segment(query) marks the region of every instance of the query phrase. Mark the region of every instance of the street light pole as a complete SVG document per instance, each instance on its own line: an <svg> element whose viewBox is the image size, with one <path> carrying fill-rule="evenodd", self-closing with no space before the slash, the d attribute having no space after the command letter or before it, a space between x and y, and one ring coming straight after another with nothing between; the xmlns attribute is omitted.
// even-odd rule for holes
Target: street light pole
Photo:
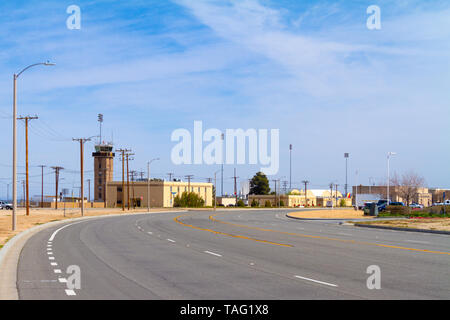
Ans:
<svg viewBox="0 0 450 320"><path fill-rule="evenodd" d="M158 160L161 160L158 158L154 158L156 159L153 159L147 163L148 171L147 188L147 195L148 199L147 200L148 204L147 206L149 213L150 211L151 206L150 191L150 166L151 162Z"/></svg>
<svg viewBox="0 0 450 320"><path fill-rule="evenodd" d="M55 64L48 62L33 64L25 68L17 74L13 74L13 175L12 180L13 188L12 193L13 199L12 226L12 230L15 231L16 229L16 225L17 195L17 80L23 72L24 72L28 69L38 65L51 66Z"/></svg>
<svg viewBox="0 0 450 320"><path fill-rule="evenodd" d="M348 188L348 163L349 153L344 153L344 156L346 160L346 174L345 191L345 196L347 196Z"/></svg>
<svg viewBox="0 0 450 320"><path fill-rule="evenodd" d="M389 191L390 185L390 157L397 154L394 152L388 152L387 159L387 205L389 205L390 199L390 189Z"/></svg>

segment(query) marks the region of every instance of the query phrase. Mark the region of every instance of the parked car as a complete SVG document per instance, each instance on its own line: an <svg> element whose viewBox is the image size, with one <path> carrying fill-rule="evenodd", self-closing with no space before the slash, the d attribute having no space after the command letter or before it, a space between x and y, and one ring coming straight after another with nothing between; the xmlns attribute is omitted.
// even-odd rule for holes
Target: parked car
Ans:
<svg viewBox="0 0 450 320"><path fill-rule="evenodd" d="M423 209L424 206L419 204L413 203L408 206L411 207L413 209Z"/></svg>
<svg viewBox="0 0 450 320"><path fill-rule="evenodd" d="M3 210L11 210L13 209L13 205L11 203L7 203L3 201L0 201L0 209Z"/></svg>
<svg viewBox="0 0 450 320"><path fill-rule="evenodd" d="M379 212L384 211L386 208L388 204L388 200L380 200L377 202L378 210Z"/></svg>
<svg viewBox="0 0 450 320"><path fill-rule="evenodd" d="M437 202L438 203L433 203L432 206L443 206L444 204L445 203L441 203Z"/></svg>
<svg viewBox="0 0 450 320"><path fill-rule="evenodd" d="M390 206L404 206L406 205L402 202L392 202L391 201Z"/></svg>
<svg viewBox="0 0 450 320"><path fill-rule="evenodd" d="M450 205L450 200L445 200L444 205Z"/></svg>

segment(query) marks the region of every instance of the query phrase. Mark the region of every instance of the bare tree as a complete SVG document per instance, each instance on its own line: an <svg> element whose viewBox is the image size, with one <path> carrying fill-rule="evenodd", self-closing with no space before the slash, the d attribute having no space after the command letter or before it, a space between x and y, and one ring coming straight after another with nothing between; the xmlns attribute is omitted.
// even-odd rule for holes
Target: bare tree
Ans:
<svg viewBox="0 0 450 320"><path fill-rule="evenodd" d="M410 172L405 173L399 178L397 174L394 174L393 178L391 179L391 183L394 187L395 193L404 200L408 206L417 196L420 188L422 188L425 184L425 179L413 171L408 171Z"/></svg>

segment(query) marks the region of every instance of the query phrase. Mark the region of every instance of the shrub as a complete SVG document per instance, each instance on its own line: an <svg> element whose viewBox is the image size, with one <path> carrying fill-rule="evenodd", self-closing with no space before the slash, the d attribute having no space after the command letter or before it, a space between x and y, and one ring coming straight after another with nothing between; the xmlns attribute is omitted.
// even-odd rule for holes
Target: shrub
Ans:
<svg viewBox="0 0 450 320"><path fill-rule="evenodd" d="M245 204L243 200L241 198L239 201L238 199L237 206L240 207L245 207Z"/></svg>
<svg viewBox="0 0 450 320"><path fill-rule="evenodd" d="M285 205L284 201L282 200L280 200L280 207L284 207Z"/></svg>
<svg viewBox="0 0 450 320"><path fill-rule="evenodd" d="M265 203L265 207L268 208L272 207L272 205L270 201L268 200L266 200Z"/></svg>
<svg viewBox="0 0 450 320"><path fill-rule="evenodd" d="M403 215L408 215L411 213L411 209L409 207L403 206L387 206L386 209L386 211L390 213L392 215L402 216Z"/></svg>
<svg viewBox="0 0 450 320"><path fill-rule="evenodd" d="M181 196L177 195L174 199L174 207L189 207L193 208L202 207L205 205L205 201L197 194L193 192L183 192Z"/></svg>
<svg viewBox="0 0 450 320"><path fill-rule="evenodd" d="M254 199L251 203L251 207L259 207L260 206L259 202Z"/></svg>
<svg viewBox="0 0 450 320"><path fill-rule="evenodd" d="M341 199L340 202L339 206L340 204L340 207L346 207L346 203L345 199Z"/></svg>

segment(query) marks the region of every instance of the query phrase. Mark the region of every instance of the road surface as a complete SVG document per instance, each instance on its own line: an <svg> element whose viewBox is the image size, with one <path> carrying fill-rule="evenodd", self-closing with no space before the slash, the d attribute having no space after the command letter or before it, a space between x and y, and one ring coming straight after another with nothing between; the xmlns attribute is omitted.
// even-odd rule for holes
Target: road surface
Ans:
<svg viewBox="0 0 450 320"><path fill-rule="evenodd" d="M402 299L450 299L450 236L361 228L330 222L293 220L286 217L286 211L269 211L237 210L233 211L205 211L180 213L168 212L86 220L47 229L36 234L26 244L19 259L17 284L20 299L229 299ZM367 282L371 274L367 273L368 266L378 266L381 272L381 289L368 289ZM74 265L79 267L81 289L71 288L66 281L72 282L71 273L67 274L67 268Z"/></svg>

